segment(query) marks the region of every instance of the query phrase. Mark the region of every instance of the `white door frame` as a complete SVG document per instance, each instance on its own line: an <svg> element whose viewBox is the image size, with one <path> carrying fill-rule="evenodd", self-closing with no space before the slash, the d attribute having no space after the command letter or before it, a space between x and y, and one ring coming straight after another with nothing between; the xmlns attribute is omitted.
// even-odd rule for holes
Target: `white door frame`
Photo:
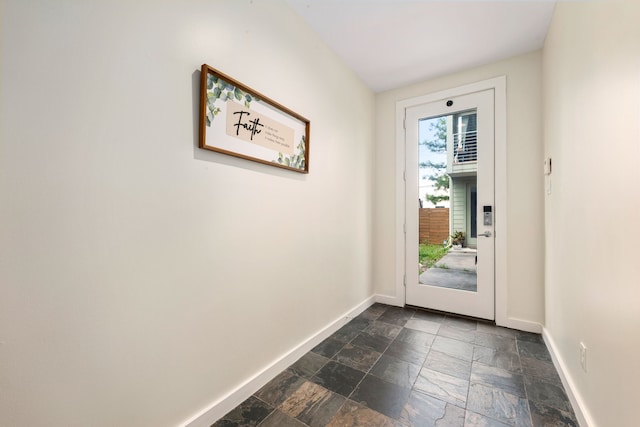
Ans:
<svg viewBox="0 0 640 427"><path fill-rule="evenodd" d="M495 204L494 208L495 262L495 320L497 325L508 326L507 303L507 241L506 237L507 223L507 178L506 87L506 75L490 79L396 102L396 252L396 276L396 305L403 306L405 302L405 191L405 167L406 159L404 122L406 109L419 105L490 89L494 89L495 151Z"/></svg>

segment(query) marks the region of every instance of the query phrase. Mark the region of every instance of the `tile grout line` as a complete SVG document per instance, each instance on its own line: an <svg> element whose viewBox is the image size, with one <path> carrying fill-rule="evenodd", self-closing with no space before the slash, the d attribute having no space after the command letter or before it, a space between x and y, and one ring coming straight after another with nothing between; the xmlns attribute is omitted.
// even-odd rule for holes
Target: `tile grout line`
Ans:
<svg viewBox="0 0 640 427"><path fill-rule="evenodd" d="M540 373L540 377L534 373L530 375L525 373L521 351L525 350L532 354L527 358L542 363L547 361L541 357L544 355L538 355L538 349L530 345L524 346L525 343L532 343L536 345L541 343L528 336L519 337L517 333L513 335L507 334L501 329L478 329L480 322L472 319L466 319L456 316L442 315L436 314L438 321L431 318L422 318L419 314L421 310L411 309L411 314L405 312L408 317L403 316L402 310L393 309L393 311L387 309L372 317L361 317L361 322L367 326L361 327L357 327L348 332L356 335L347 341L340 341L341 345L332 357L326 357L321 353L306 352L325 357L325 361L316 369L308 370L309 374L299 375L302 371L288 370L291 366L283 371L288 373L303 381L302 385L306 380L314 383L313 379L321 370L325 368L330 361L361 372L364 374L351 391L348 396L344 396L329 389L320 384L316 384L331 393L345 399L342 403L332 415L329 421L334 419L343 408L349 402L363 408L374 412L401 425L412 426L411 422L407 423L407 419L402 419L402 415L412 393L421 393L444 404L444 412L441 417L446 417L447 413L446 408L450 405L460 408L463 412L463 424L466 420L468 415L472 414L502 423L513 425L512 421L501 420L469 409L469 405L472 385L477 384L481 384L493 390L498 391L504 391L511 394L518 395L514 393L503 390L502 386L494 385L491 381L491 376L487 377L487 381L485 385L484 377L481 377L482 381L478 383L472 381L472 377L474 370L474 366L494 369L499 372L503 371L513 378L520 377L523 383L524 400L526 401L526 406L523 405L523 409L528 411L528 420L525 418L516 418L514 422L522 421L527 422L533 427L533 420L532 405L534 402L531 398L531 393L537 393L535 387L531 391L526 382L532 383L532 380L538 380L552 385L558 387L546 371ZM431 369L428 365L428 360L431 355L435 355L434 351L439 351L434 348L434 344L439 337L443 339L452 340L451 344L451 348L444 348L442 352L444 356L453 360L464 361L465 365L460 365L461 369L469 362L469 372L467 380L468 386L464 405L460 406L456 403L449 402L431 394L415 388L421 372L425 369ZM363 347L352 343L356 338L362 334L368 334L382 338L389 339L389 335L370 333L366 331L373 326L374 322L378 322L399 328L399 332L393 337L376 358L368 367L366 371L361 371L348 365L339 362L336 358L341 351L348 345L352 345L368 352L377 352L375 348ZM370 407L366 402L360 403L351 398L369 375L379 380L407 390L408 392L402 401L398 400L394 400L392 404L402 403L400 412L398 417L391 417ZM393 367L398 369L394 372L399 373L400 377L393 376L389 377L396 380L390 381L373 373L374 368L381 362L382 358L394 343L399 342L399 336L404 333L407 339L406 343L409 349L415 347L415 355L411 355L410 358L414 359L425 349L424 357L419 365L413 363L390 355L386 355L390 358L397 359L402 363L418 367L418 371L415 379L411 382L405 382L402 378L402 365ZM279 409L283 405L272 406L254 394L251 395L259 402L272 409L267 414L257 425L257 427L265 425L266 420L274 416L275 411L280 411L282 415L292 419L301 426L309 427L309 424L298 419ZM438 325L434 333L406 326L410 320L424 320ZM430 335L434 338L426 348L422 347L421 341L424 341L421 335L406 334L405 331L413 331ZM489 357L489 359L482 359L486 362L495 364L496 366L491 365L475 359L476 353L476 349L484 349L491 350L491 353L481 350L482 357ZM469 330L465 327L466 322L447 322L451 320L461 319L475 323L475 331ZM473 335L462 334L458 334L453 331L446 333L455 337L440 334L444 332L445 327L456 329L460 332L474 332ZM438 360L433 360L435 366L444 369L448 366L446 359L441 360L438 356ZM446 372L442 372L443 374L458 378L457 374L465 372L463 371L458 372L456 361L450 369L457 373L456 376ZM501 366L507 366L513 368L512 360L519 362L519 372L514 372L513 369L506 369ZM516 359L502 358L498 362L498 357L500 353L508 353L514 355ZM509 350L510 347L505 347L512 338L515 343L515 353ZM467 346L471 346L471 360L466 360L464 357L467 351ZM543 407L549 406L549 408L556 409L555 405L547 405L545 400L541 400ZM389 313L387 319L391 321L379 320L385 313ZM518 385L512 381L508 381L505 385L512 387ZM350 317L345 327L352 321L360 316ZM453 342L460 344L464 344L466 348L458 347ZM384 327L380 327L379 332L389 331ZM478 334L487 336L478 341ZM562 386L558 388L565 394L566 394ZM420 324L415 324L411 326L418 328ZM386 367L381 373L386 375ZM470 336L474 339L470 342L468 340ZM566 411L558 409L561 412L573 412L571 411ZM393 322L401 321L402 325ZM290 394L296 393L299 387ZM546 349L546 345L542 342L542 346ZM491 412L492 415L498 415L497 413ZM384 405L379 408L385 408L388 407ZM532 365L528 368L534 367L538 365ZM448 354L450 349L453 354ZM347 362L353 359L347 358ZM313 363L306 366L314 366ZM486 372L487 376L492 372ZM408 384L407 388L402 384ZM374 345L379 344L373 341ZM502 384L501 381L495 384ZM354 353L357 356L359 352ZM322 359L316 360L322 362ZM510 379L506 377L505 381ZM460 350L464 350L461 354ZM410 375L407 371L406 375ZM482 371L479 375L483 375Z"/></svg>
<svg viewBox="0 0 640 427"><path fill-rule="evenodd" d="M395 340L396 338L397 340L397 334L396 337L393 339L391 341L380 354L376 360L367 371L360 381L358 382L347 398L349 400L351 400L351 396L353 395L360 385L364 380L371 370L375 366L382 356ZM379 315L376 318L371 320L372 323L376 321L383 313ZM362 331L361 329L361 333L363 333L365 332L364 328ZM381 322L389 324L389 323L383 321L379 321ZM356 337L354 337L352 341L355 340ZM356 402L356 403L360 403L358 402ZM394 325L397 326L399 325ZM355 402L353 399L352 401L354 401Z"/></svg>
<svg viewBox="0 0 640 427"><path fill-rule="evenodd" d="M533 419L531 407L531 401L529 397L529 393L527 385L527 381L525 380L525 376L524 369L522 369L522 374L523 378L523 387L524 389L527 406L529 410L529 420L531 424L531 426L534 426L533 421ZM516 336L516 349L520 363L521 367L522 368L522 362L521 357L520 350L519 341Z"/></svg>
<svg viewBox="0 0 640 427"><path fill-rule="evenodd" d="M403 325L399 325L392 323L386 322L382 320L378 320L382 315L382 314L371 321L373 322L378 321L384 323L394 326L400 327L400 331L391 341L380 354L376 360L371 366L365 374L352 391L347 399L356 402L350 398L355 392L366 377L367 375L371 375L383 381L388 382L384 379L370 373L373 368L378 362L389 348L398 338L403 329L409 329L404 326L410 319L414 317L415 311L412 315ZM413 390L413 386L417 380L417 376L412 385L408 390L409 392L407 395L406 399L404 399L402 407L404 407L408 401L410 395ZM381 413L381 414L387 418L399 422L397 423L405 424L400 421L400 419L393 418ZM425 359L422 363L420 370L425 362L427 357L425 354ZM398 385L393 383L389 382L389 384ZM403 361L403 362L410 363L410 362ZM363 329L362 332L366 332ZM376 412L380 413L380 412L373 410ZM430 352L431 345L429 349ZM372 410L374 409L368 408Z"/></svg>

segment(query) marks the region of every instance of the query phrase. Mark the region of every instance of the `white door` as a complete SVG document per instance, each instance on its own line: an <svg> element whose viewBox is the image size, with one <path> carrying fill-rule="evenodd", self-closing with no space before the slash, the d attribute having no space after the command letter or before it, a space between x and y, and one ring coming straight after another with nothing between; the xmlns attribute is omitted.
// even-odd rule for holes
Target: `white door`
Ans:
<svg viewBox="0 0 640 427"><path fill-rule="evenodd" d="M405 142L406 146L405 183L405 254L406 304L486 319L494 320L494 227L495 223L494 190L494 90L490 89L407 108L405 112ZM445 245L442 236L442 224L434 225L437 221L420 220L424 214L437 213L441 219L448 205L449 226L444 239L456 234L463 239L443 255ZM469 188L476 188L473 198L469 197ZM426 211L435 208L435 213Z"/></svg>

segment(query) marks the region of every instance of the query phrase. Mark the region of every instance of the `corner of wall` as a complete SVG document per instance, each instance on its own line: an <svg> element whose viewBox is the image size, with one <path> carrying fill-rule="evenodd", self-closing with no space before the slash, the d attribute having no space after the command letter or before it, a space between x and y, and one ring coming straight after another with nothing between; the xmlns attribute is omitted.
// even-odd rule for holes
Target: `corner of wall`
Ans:
<svg viewBox="0 0 640 427"><path fill-rule="evenodd" d="M551 356L554 365L561 379L564 388L569 398L575 414L581 427L596 427L595 422L590 414L586 404L577 387L559 351L551 334L548 329L543 328L542 335Z"/></svg>
<svg viewBox="0 0 640 427"><path fill-rule="evenodd" d="M275 360L262 370L254 375L239 386L221 398L212 403L206 408L202 410L180 425L182 427L209 427L261 388L321 342L368 308L376 302L376 296L371 296L346 312L294 347Z"/></svg>

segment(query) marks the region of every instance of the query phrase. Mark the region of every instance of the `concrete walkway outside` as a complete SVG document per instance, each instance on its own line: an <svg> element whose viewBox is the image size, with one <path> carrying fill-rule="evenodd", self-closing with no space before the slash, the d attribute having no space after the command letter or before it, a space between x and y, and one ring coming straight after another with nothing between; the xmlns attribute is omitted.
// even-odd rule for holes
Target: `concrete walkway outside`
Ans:
<svg viewBox="0 0 640 427"><path fill-rule="evenodd" d="M476 255L476 250L464 248L459 250L452 249L433 267L422 273L419 277L420 284L472 291L477 291L477 280L475 259Z"/></svg>

